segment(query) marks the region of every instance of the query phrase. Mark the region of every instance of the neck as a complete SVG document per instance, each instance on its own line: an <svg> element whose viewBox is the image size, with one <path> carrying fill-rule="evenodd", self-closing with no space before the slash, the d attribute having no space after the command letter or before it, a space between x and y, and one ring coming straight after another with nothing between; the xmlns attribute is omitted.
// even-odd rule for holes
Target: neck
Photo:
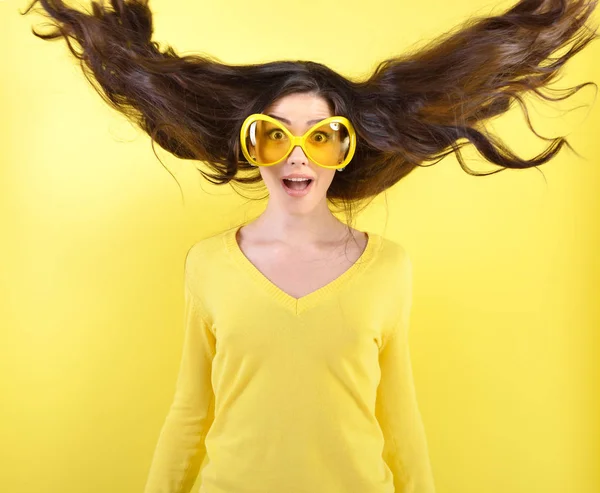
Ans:
<svg viewBox="0 0 600 493"><path fill-rule="evenodd" d="M323 201L324 207L320 207L307 212L292 213L279 207L269 207L270 202L264 212L252 223L252 228L260 234L265 240L276 241L296 246L301 245L316 245L322 243L334 243L343 239L348 234L348 227L334 216Z"/></svg>

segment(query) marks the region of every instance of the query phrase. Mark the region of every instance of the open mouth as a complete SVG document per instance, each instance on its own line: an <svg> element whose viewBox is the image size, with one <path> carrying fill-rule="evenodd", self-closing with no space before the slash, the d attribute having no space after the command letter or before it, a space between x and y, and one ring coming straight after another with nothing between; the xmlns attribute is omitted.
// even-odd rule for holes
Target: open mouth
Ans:
<svg viewBox="0 0 600 493"><path fill-rule="evenodd" d="M302 180L301 181L297 180L282 179L283 182L285 186L291 190L293 190L300 191L305 190L309 187L313 180L312 179Z"/></svg>

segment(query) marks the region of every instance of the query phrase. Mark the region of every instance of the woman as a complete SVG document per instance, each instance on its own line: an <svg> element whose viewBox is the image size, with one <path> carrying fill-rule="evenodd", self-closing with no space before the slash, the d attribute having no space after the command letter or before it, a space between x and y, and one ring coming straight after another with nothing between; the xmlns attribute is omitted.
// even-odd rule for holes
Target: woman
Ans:
<svg viewBox="0 0 600 493"><path fill-rule="evenodd" d="M266 184L270 201L257 220L199 241L190 248L185 263L185 340L174 400L161 432L145 489L146 493L190 492L202 465L202 493L285 492L433 493L435 489L427 443L414 389L407 336L412 298L412 263L403 247L376 234L351 228L354 205L373 199L423 163L455 152L463 169L472 174L461 158L459 138L467 139L489 161L503 169L533 167L549 161L567 141L557 137L547 151L530 160L522 160L484 130L483 121L503 113L528 90L555 101L541 92L567 60L597 37L586 23L597 1L524 0L501 15L472 20L416 53L383 61L366 81L351 81L323 65L308 61L284 61L231 67L207 56L178 56L172 48L162 49L152 40L152 15L147 2L113 0L111 9L94 4L92 14L84 14L57 0L38 2L59 28L42 39L64 38L101 96L147 131L155 142L178 157L204 161L213 173L200 172L213 183ZM347 214L347 225L335 218L328 205L340 206ZM542 66L554 52L573 42L572 50Z"/></svg>

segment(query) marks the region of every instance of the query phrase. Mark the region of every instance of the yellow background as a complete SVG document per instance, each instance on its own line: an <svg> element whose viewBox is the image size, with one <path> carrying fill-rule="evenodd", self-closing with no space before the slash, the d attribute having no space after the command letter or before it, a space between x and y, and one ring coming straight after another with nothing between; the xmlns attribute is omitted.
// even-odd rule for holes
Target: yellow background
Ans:
<svg viewBox="0 0 600 493"><path fill-rule="evenodd" d="M32 36L31 26L43 29L41 16L18 14L30 1L0 0L0 40L3 50L0 89L1 130L0 203L2 274L0 278L0 491L15 493L142 492L158 435L173 395L183 336L183 260L191 243L261 212L265 203L249 205L229 188L202 182L193 162L175 159L157 146L157 153L182 185L187 204L183 207L178 185L152 153L149 138L103 102L84 77L64 41L46 42ZM413 258L415 291L410 340L416 385L439 493L596 493L600 491L599 312L600 104L594 103L595 90L589 86L569 101L567 107L588 105L563 117L551 106L537 103L531 113L535 128L546 136L566 135L585 160L564 149L556 159L536 170L508 171L484 178L466 175L453 156L430 168L419 169L373 203L356 224L402 243ZM180 53L208 52L231 64L279 59L313 59L350 76L366 75L382 59L439 34L472 15L496 13L516 3L473 0L407 2L383 0L286 2L231 0L224 2L151 0L155 16L155 40L173 45ZM517 106L493 124L503 138L523 157L532 157L545 148L529 131ZM558 88L589 81L600 83L600 43L595 42L566 66ZM482 170L493 169L473 151L467 152L470 167Z"/></svg>

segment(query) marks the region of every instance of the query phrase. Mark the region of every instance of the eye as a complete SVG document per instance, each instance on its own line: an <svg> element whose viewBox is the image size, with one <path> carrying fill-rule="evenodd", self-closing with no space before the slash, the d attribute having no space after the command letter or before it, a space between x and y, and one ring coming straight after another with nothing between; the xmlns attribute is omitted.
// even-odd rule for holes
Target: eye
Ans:
<svg viewBox="0 0 600 493"><path fill-rule="evenodd" d="M317 133L313 134L313 140L314 140L318 143L323 143L329 140L329 135L325 132L315 132Z"/></svg>
<svg viewBox="0 0 600 493"><path fill-rule="evenodd" d="M273 140L282 140L286 138L285 133L280 130L276 129L269 131L268 136Z"/></svg>

